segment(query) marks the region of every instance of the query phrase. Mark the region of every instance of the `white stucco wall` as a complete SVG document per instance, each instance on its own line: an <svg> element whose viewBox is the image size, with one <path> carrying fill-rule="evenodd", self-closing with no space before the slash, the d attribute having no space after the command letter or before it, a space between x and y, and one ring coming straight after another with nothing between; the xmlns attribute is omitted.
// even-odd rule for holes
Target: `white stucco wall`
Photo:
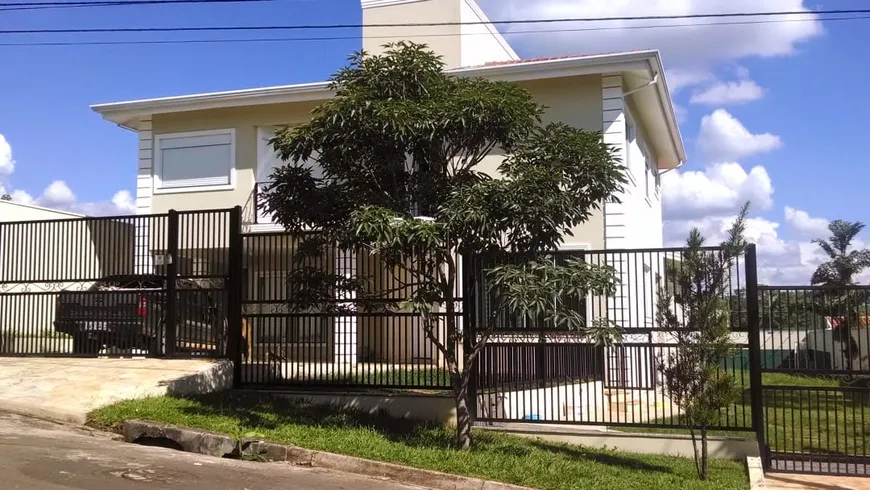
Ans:
<svg viewBox="0 0 870 490"><path fill-rule="evenodd" d="M607 75L602 77L602 124L605 142L613 146L625 166L628 180L623 191L616 196L619 202L605 203L605 249L626 251L608 254L608 264L615 268L619 285L615 296L607 300L607 317L623 329L653 328L655 324L657 289L657 277L662 274L664 256L658 252L640 252L625 250L660 248L663 244L660 190L656 183L656 156L650 146L644 144L645 132L640 122L631 116L631 103L624 98L624 81L621 75ZM652 363L652 350L641 345L652 340L648 334L631 334L625 336L624 343L636 344L621 351L610 351L607 358L615 363L617 356L624 355L630 368L628 381L631 387L645 388L650 387ZM641 148L646 147L646 153Z"/></svg>
<svg viewBox="0 0 870 490"><path fill-rule="evenodd" d="M383 53L385 44L402 40L407 40L426 45L441 56L447 68L481 65L487 62L513 60L520 58L491 23L475 0L361 0L363 15L363 49L372 54ZM441 23L453 25L389 27L375 27L384 24L419 24L424 23Z"/></svg>

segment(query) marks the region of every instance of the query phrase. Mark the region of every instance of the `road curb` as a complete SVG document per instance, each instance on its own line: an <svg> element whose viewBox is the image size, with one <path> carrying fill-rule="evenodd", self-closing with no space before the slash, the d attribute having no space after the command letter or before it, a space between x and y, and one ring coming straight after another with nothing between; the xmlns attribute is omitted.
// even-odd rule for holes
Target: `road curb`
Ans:
<svg viewBox="0 0 870 490"><path fill-rule="evenodd" d="M746 461L747 471L751 490L764 489L766 487L762 463L760 457L747 456Z"/></svg>
<svg viewBox="0 0 870 490"><path fill-rule="evenodd" d="M279 444L253 439L235 439L226 435L139 420L128 420L123 423L122 434L126 442L153 444L157 441L171 441L172 446L183 451L219 457L235 457L262 461L285 462L297 465L326 469L380 478L386 478L397 482L441 490L530 490L525 487L420 469L394 464Z"/></svg>

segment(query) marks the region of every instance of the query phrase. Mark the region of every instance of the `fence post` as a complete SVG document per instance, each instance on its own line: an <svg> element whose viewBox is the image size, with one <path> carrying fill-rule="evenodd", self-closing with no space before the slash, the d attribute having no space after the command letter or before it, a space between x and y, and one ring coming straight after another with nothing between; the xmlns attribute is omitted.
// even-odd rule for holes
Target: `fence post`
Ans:
<svg viewBox="0 0 870 490"><path fill-rule="evenodd" d="M749 349L750 379L750 390L752 417L751 421L753 430L755 431L764 469L769 468L769 459L768 450L765 438L765 423L763 397L761 352L758 289L757 266L756 248L755 244L748 244L745 255L745 265L747 308L748 341Z"/></svg>
<svg viewBox="0 0 870 490"><path fill-rule="evenodd" d="M176 348L177 332L177 317L178 297L177 288L179 237L179 216L177 210L169 210L168 215L168 231L167 253L164 259L166 278L166 308L165 335L165 357L174 357Z"/></svg>
<svg viewBox="0 0 870 490"><path fill-rule="evenodd" d="M476 300L476 269L478 263L473 256L467 256L463 255L461 264L462 290L462 317L463 357L472 350L476 334L475 326L477 321ZM467 391L469 412L473 424L477 417L478 368L482 351L481 351L471 364L465 368L470 369Z"/></svg>
<svg viewBox="0 0 870 490"><path fill-rule="evenodd" d="M241 206L235 206L230 212L229 257L229 267L227 285L228 302L227 309L227 357L233 361L233 387L237 388L241 385L242 377L242 317L243 245L241 215L242 211Z"/></svg>

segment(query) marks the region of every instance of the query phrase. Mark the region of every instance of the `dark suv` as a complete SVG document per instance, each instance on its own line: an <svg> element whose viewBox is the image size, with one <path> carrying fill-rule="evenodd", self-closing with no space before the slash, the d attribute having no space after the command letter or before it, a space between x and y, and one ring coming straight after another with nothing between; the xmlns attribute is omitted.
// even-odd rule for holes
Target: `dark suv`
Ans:
<svg viewBox="0 0 870 490"><path fill-rule="evenodd" d="M159 275L110 275L98 281L86 291L65 291L59 295L56 306L55 331L73 336L73 353L83 355L97 355L104 348L110 351L114 348L123 350L132 349L145 350L150 356L159 356L168 354L166 342L168 335L166 278ZM203 356L220 356L224 354L227 324L222 291L204 288L194 281L179 278L176 282L175 352Z"/></svg>

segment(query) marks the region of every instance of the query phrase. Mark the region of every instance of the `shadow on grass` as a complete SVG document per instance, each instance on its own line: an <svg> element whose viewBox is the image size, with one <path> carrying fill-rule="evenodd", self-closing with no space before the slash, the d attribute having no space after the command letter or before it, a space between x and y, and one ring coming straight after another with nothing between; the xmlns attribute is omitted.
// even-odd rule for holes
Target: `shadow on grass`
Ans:
<svg viewBox="0 0 870 490"><path fill-rule="evenodd" d="M549 443L544 441L534 441L532 444L540 449L553 453L560 454L571 459L581 459L594 461L605 465L622 467L626 469L650 472L672 473L671 469L665 466L650 463L634 458L623 456L616 452L592 451L586 448L578 446L569 446Z"/></svg>

